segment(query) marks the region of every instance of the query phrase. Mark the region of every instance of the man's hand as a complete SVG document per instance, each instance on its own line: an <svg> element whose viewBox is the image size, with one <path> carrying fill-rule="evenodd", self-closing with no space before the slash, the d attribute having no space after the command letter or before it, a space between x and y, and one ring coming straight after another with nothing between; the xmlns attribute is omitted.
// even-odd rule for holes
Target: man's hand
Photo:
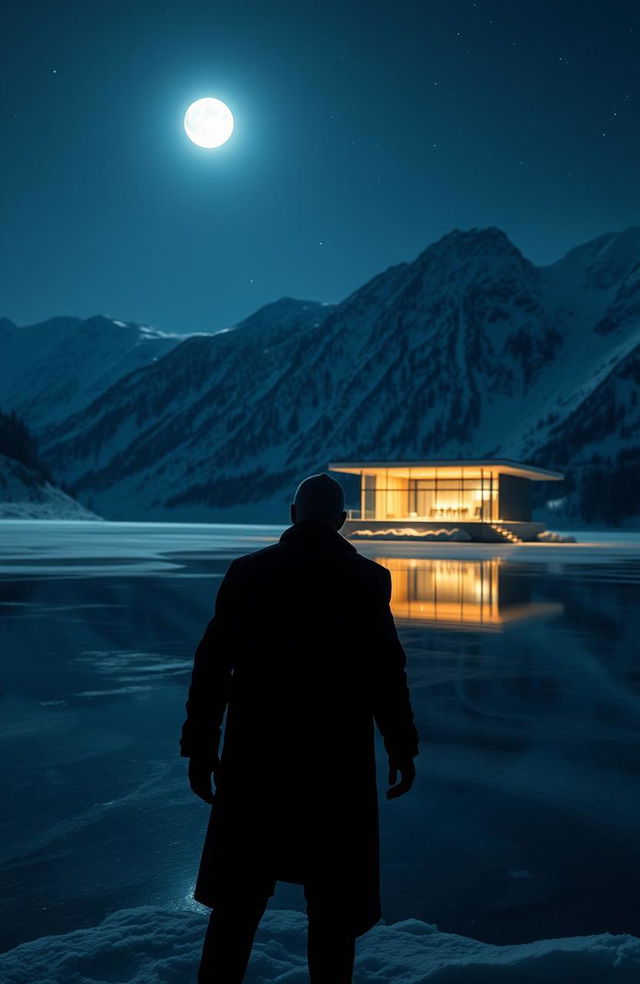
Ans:
<svg viewBox="0 0 640 984"><path fill-rule="evenodd" d="M210 805L214 805L215 799L212 789L211 777L214 772L217 761L214 766L210 761L191 758L189 760L188 776L191 789L197 796Z"/></svg>
<svg viewBox="0 0 640 984"><path fill-rule="evenodd" d="M416 773L415 766L412 758L402 759L396 759L389 757L389 770L388 779L390 786L386 793L386 798L391 799L399 797L411 789ZM397 783L397 778L398 772L400 772L401 780Z"/></svg>

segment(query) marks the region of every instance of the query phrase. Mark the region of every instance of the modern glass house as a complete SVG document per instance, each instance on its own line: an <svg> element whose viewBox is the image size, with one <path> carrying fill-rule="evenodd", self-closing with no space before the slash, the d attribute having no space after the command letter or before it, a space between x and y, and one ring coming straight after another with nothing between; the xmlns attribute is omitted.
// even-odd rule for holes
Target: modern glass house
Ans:
<svg viewBox="0 0 640 984"><path fill-rule="evenodd" d="M345 535L359 538L394 535L400 538L431 538L438 532L461 538L490 542L522 540L534 540L545 526L531 520L531 483L535 481L562 481L562 473L508 460L441 460L378 462L335 462L328 465L331 471L360 475L360 510L350 510L349 518L343 529Z"/></svg>

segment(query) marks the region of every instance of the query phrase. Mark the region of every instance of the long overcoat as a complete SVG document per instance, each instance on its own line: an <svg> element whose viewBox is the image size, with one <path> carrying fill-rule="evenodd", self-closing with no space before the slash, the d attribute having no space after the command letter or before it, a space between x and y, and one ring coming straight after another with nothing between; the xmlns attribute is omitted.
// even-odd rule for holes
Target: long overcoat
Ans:
<svg viewBox="0 0 640 984"><path fill-rule="evenodd" d="M360 555L340 533L323 523L305 519L286 530L276 544L233 561L219 587L214 614L196 650L180 754L215 763L225 709L227 714L222 752L215 773L215 802L211 810L194 896L210 908L230 890L262 886L272 895L276 880L305 884L319 878L335 892L335 915L356 937L367 931L381 916L374 721L381 731L388 754L407 759L419 752L406 678L404 655L389 607L391 582L388 570Z"/></svg>

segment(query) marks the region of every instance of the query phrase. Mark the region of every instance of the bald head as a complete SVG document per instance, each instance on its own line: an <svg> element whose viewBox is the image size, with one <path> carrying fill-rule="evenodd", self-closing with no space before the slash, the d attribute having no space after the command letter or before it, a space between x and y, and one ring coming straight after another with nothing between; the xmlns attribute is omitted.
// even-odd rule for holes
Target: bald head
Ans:
<svg viewBox="0 0 640 984"><path fill-rule="evenodd" d="M344 510L344 494L342 488L338 482L325 473L310 476L301 482L296 491L291 510L291 517L294 524L307 519L313 519L325 522L337 529L342 526L346 518Z"/></svg>

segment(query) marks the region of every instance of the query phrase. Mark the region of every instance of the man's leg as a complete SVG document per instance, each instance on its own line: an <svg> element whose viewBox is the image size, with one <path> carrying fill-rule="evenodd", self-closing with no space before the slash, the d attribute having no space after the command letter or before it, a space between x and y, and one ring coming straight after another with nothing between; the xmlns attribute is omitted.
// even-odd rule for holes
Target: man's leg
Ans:
<svg viewBox="0 0 640 984"><path fill-rule="evenodd" d="M205 937L201 961L198 972L198 984L242 984L250 956L255 934L268 902L269 893L260 889L252 891L249 887L246 892L234 891L216 905L211 913Z"/></svg>
<svg viewBox="0 0 640 984"><path fill-rule="evenodd" d="M355 937L344 930L336 917L335 906L335 896L330 895L329 890L321 885L308 884L303 888L307 902L308 928L307 953L310 978L310 984L352 984L352 979L355 956Z"/></svg>

